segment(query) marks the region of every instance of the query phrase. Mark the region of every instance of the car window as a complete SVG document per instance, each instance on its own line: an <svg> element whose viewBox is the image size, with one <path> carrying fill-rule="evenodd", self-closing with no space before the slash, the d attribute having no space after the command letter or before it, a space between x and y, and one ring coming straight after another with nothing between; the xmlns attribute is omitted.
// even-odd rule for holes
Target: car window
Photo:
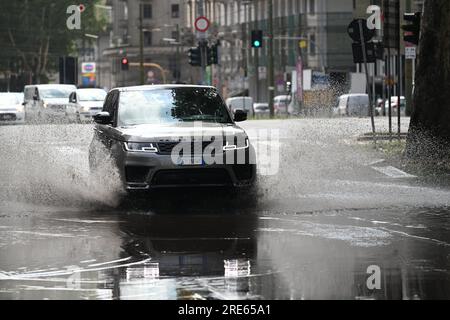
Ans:
<svg viewBox="0 0 450 320"><path fill-rule="evenodd" d="M173 88L169 89L162 89L122 92L120 98L118 116L118 126L126 126L142 124L201 121L221 123L233 123L227 110L226 106L216 90L209 88Z"/></svg>
<svg viewBox="0 0 450 320"><path fill-rule="evenodd" d="M110 108L111 103L113 95L113 92L110 92L107 96L104 103L102 111L106 112L110 112L111 111Z"/></svg>
<svg viewBox="0 0 450 320"><path fill-rule="evenodd" d="M41 88L40 91L40 97L44 99L51 99L68 98L69 96L73 91L72 89L64 88Z"/></svg>
<svg viewBox="0 0 450 320"><path fill-rule="evenodd" d="M33 99L33 88L26 88L24 92L25 100L28 101Z"/></svg>

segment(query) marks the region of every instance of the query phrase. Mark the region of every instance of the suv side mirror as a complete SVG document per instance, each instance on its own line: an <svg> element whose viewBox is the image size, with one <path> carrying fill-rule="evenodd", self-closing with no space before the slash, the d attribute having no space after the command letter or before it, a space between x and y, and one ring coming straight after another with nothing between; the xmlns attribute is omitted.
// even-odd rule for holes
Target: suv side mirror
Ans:
<svg viewBox="0 0 450 320"><path fill-rule="evenodd" d="M234 121L237 122L242 122L247 120L247 112L245 111L240 110L236 110L234 114Z"/></svg>
<svg viewBox="0 0 450 320"><path fill-rule="evenodd" d="M109 112L101 112L92 117L95 123L100 124L107 125L112 123L112 118Z"/></svg>

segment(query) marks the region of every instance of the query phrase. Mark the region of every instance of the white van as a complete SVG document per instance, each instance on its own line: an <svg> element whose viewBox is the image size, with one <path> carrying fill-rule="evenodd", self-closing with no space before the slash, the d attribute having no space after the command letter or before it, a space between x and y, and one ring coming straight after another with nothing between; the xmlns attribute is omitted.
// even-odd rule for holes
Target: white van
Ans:
<svg viewBox="0 0 450 320"><path fill-rule="evenodd" d="M369 98L367 94L346 94L348 95L343 95L339 97L337 106L334 110L334 114L337 116L351 116L364 117L369 116Z"/></svg>
<svg viewBox="0 0 450 320"><path fill-rule="evenodd" d="M69 104L69 95L77 89L75 85L49 84L44 85L27 85L24 89L24 100L25 112L27 121L44 121L57 119L62 120L76 120L76 109Z"/></svg>
<svg viewBox="0 0 450 320"><path fill-rule="evenodd" d="M237 110L246 111L249 117L253 116L254 110L253 108L254 104L253 98L249 97L232 97L234 98L230 98L226 99L226 104L230 111L233 113Z"/></svg>

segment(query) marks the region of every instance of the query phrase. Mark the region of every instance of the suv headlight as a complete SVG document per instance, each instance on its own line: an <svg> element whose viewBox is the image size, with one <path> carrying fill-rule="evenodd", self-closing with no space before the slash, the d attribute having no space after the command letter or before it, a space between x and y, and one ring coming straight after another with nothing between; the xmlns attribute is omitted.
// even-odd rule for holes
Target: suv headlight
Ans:
<svg viewBox="0 0 450 320"><path fill-rule="evenodd" d="M140 143L124 142L124 146L126 151L136 152L149 153L157 153L158 151L157 147L152 143Z"/></svg>
<svg viewBox="0 0 450 320"><path fill-rule="evenodd" d="M238 150L247 149L249 148L249 139L247 138L245 138L245 141L243 145L239 143L240 141L235 142L235 144L229 144L228 140L227 142L226 140L226 144L223 148L224 151Z"/></svg>

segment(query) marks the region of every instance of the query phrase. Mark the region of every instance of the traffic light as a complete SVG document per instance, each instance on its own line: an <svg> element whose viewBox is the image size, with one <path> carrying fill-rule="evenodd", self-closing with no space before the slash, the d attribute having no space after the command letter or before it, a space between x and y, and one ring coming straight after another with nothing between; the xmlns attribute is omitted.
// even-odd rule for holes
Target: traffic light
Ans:
<svg viewBox="0 0 450 320"><path fill-rule="evenodd" d="M419 12L415 13L405 13L404 16L404 20L410 24L403 25L402 28L405 31L404 36L404 41L407 42L417 45L419 44L420 37L421 21L421 14L422 13Z"/></svg>
<svg viewBox="0 0 450 320"><path fill-rule="evenodd" d="M189 60L189 64L192 66L200 66L202 65L201 60L201 51L200 47L194 47L189 49L188 54Z"/></svg>
<svg viewBox="0 0 450 320"><path fill-rule="evenodd" d="M253 30L251 34L251 44L252 48L262 48L263 44L263 31L261 30Z"/></svg>
<svg viewBox="0 0 450 320"><path fill-rule="evenodd" d="M215 44L210 47L207 48L207 65L219 64L218 49L218 44Z"/></svg>
<svg viewBox="0 0 450 320"><path fill-rule="evenodd" d="M129 70L129 61L127 57L123 57L121 60L121 70L125 71Z"/></svg>

